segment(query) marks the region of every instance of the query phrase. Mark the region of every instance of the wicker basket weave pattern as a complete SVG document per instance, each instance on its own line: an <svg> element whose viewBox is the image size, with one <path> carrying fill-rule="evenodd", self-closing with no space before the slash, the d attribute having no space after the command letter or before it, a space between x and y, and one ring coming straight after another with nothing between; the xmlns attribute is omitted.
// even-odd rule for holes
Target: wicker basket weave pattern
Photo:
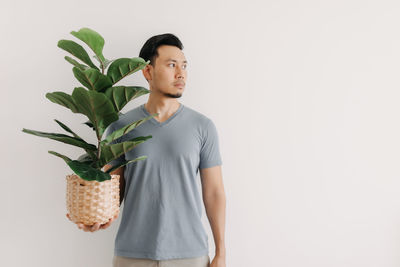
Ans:
<svg viewBox="0 0 400 267"><path fill-rule="evenodd" d="M74 174L66 176L67 186L66 195L67 209L73 222L78 223L82 223L86 225L92 225L97 222L103 224L107 222L119 212L119 175L111 175L112 179L101 182L95 181L87 181Z"/></svg>

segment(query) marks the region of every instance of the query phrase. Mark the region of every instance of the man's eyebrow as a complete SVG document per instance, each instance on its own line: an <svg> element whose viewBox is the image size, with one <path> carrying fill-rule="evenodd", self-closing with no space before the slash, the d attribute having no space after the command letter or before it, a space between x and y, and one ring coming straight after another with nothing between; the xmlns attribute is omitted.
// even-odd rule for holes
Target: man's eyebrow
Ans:
<svg viewBox="0 0 400 267"><path fill-rule="evenodd" d="M171 61L176 62L178 61L170 58L164 61L166 62ZM187 63L187 60L184 60L183 63Z"/></svg>

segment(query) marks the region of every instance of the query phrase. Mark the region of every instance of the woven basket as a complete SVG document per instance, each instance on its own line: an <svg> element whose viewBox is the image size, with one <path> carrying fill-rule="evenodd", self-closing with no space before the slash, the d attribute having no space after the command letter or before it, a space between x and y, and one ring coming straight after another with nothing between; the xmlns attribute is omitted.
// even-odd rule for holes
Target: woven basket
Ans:
<svg viewBox="0 0 400 267"><path fill-rule="evenodd" d="M103 224L107 222L119 212L120 203L119 202L119 175L111 174L111 179L102 182L94 181L87 181L74 174L66 176L67 185L66 196L67 207L71 220L76 223L82 223L86 225L92 225L97 222Z"/></svg>

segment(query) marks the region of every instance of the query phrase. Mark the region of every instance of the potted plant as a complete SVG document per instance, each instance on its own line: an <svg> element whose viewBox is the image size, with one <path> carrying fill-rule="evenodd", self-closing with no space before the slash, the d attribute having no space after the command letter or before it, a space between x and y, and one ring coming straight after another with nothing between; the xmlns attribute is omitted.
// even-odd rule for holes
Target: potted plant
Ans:
<svg viewBox="0 0 400 267"><path fill-rule="evenodd" d="M91 225L97 222L103 224L119 212L119 175L109 173L129 163L145 159L147 156L141 156L135 159L126 161L103 172L103 167L108 163L126 153L153 136L141 136L122 142L117 142L119 138L125 135L144 122L159 114L156 113L137 121L131 123L111 133L103 139L104 132L111 123L119 119L123 107L130 101L142 95L149 93L148 89L138 86L115 86L121 79L142 69L149 63L139 57L108 60L103 55L104 38L94 30L87 28L81 28L78 32L72 31L71 34L85 43L94 53L94 58L98 61L99 66L94 65L86 50L79 44L71 40L60 40L57 46L73 55L77 60L65 55L65 60L73 65L72 71L75 77L84 87L75 87L71 95L60 91L52 92L45 95L50 101L70 109L74 113L85 114L89 120L84 123L95 132L97 139L97 145L88 143L63 123L55 119L58 125L71 135L37 131L23 128L23 132L42 137L48 138L81 148L86 152L75 160L54 151L47 151L64 160L74 173L66 176L67 184L67 191L66 198L68 211L73 222Z"/></svg>

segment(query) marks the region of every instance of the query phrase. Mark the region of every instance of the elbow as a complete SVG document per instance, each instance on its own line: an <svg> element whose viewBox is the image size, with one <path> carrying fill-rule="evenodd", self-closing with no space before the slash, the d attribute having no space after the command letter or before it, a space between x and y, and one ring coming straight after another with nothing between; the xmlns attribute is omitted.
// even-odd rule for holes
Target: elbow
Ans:
<svg viewBox="0 0 400 267"><path fill-rule="evenodd" d="M224 190L217 190L203 194L204 203L205 202L210 203L213 203L217 201L226 201L226 196Z"/></svg>

